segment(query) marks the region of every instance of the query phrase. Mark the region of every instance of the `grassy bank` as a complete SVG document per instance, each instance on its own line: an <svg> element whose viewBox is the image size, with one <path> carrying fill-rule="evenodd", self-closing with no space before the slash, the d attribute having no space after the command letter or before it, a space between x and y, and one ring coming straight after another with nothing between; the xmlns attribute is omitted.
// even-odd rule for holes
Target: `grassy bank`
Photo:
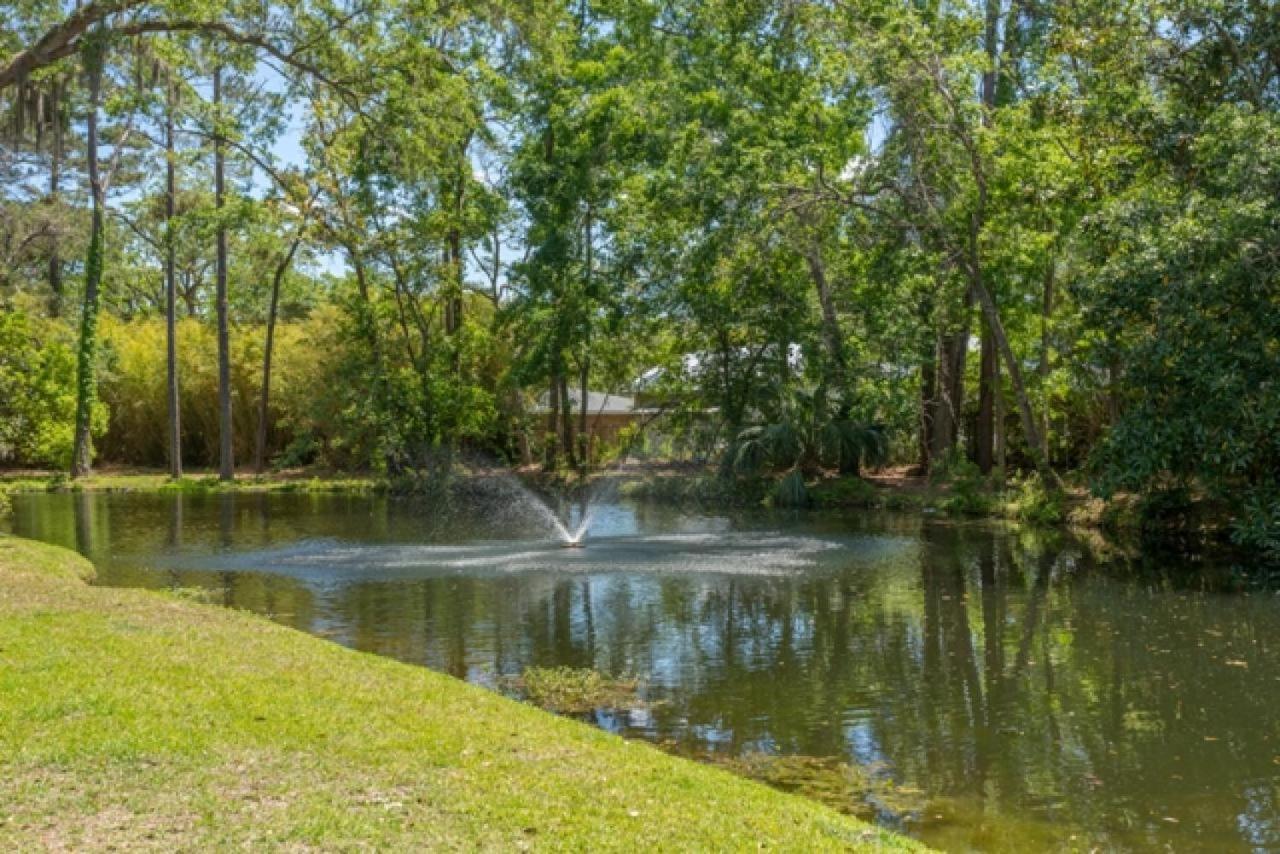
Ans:
<svg viewBox="0 0 1280 854"><path fill-rule="evenodd" d="M348 650L252 616L142 591L89 587L92 567L71 552L23 540L0 538L0 850L134 848L548 848L745 849L765 845L793 850L913 848L913 844L813 803L508 700L432 671Z"/></svg>
<svg viewBox="0 0 1280 854"><path fill-rule="evenodd" d="M182 492L187 493L220 492L372 492L386 490L386 482L374 477L292 470L261 474L239 473L234 481L220 481L216 472L196 470L179 479L171 479L166 472L134 469L105 469L74 480L59 472L20 471L0 472L0 492L14 493L33 492Z"/></svg>

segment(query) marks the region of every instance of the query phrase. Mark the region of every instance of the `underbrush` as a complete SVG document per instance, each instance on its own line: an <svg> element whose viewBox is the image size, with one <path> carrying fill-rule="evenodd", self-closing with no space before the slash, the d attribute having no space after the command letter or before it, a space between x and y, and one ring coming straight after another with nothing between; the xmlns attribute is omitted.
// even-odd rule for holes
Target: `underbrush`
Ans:
<svg viewBox="0 0 1280 854"><path fill-rule="evenodd" d="M936 466L930 476L931 486L947 490L937 506L945 513L954 516L984 516L991 515L996 505L995 495L990 489L987 479L973 462L957 454L953 454Z"/></svg>
<svg viewBox="0 0 1280 854"><path fill-rule="evenodd" d="M706 474L691 476L655 476L622 484L620 492L624 497L663 502L736 507L759 505L765 500L774 485L766 478L727 478L715 475Z"/></svg>
<svg viewBox="0 0 1280 854"><path fill-rule="evenodd" d="M821 508L862 507L866 508L882 506L890 496L885 496L870 482L858 477L838 477L820 480L809 489L813 505Z"/></svg>
<svg viewBox="0 0 1280 854"><path fill-rule="evenodd" d="M1060 490L1047 486L1039 475L1030 475L1017 482L1005 492L1003 510L1005 516L1024 522L1046 525L1055 525L1063 522L1066 517L1064 493Z"/></svg>
<svg viewBox="0 0 1280 854"><path fill-rule="evenodd" d="M1233 521L1232 538L1236 544L1259 552L1272 561L1280 563L1280 497L1269 501L1259 496L1246 504L1243 513Z"/></svg>

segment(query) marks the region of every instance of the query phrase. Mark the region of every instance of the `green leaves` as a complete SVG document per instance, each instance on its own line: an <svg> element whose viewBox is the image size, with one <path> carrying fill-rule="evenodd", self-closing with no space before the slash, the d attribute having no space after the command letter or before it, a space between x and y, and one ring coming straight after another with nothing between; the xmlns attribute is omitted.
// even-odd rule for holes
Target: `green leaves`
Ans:
<svg viewBox="0 0 1280 854"><path fill-rule="evenodd" d="M36 320L17 307L0 307L0 461L10 465L65 467L70 463L76 404L76 375L75 354L68 335L55 324ZM105 410L99 405L94 418L95 431L100 432L105 425Z"/></svg>
<svg viewBox="0 0 1280 854"><path fill-rule="evenodd" d="M1100 492L1159 490L1171 484L1194 485L1237 509L1241 536L1252 543L1266 543L1280 468L1280 389L1274 381L1280 364L1280 260L1263 248L1280 242L1280 173L1275 158L1280 152L1280 119L1227 104L1205 115L1184 148L1180 162L1151 164L1149 178L1115 201L1095 222L1092 232L1098 243L1113 248L1101 260L1087 295L1090 319L1105 331L1104 358L1123 367L1116 391L1126 403L1120 417L1094 455L1095 482ZM1171 172L1187 176L1173 184Z"/></svg>

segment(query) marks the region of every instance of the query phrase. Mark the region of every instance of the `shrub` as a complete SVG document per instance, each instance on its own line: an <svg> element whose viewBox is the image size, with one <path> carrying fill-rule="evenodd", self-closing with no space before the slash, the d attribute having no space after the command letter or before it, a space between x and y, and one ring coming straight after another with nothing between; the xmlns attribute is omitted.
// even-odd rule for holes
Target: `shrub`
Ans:
<svg viewBox="0 0 1280 854"><path fill-rule="evenodd" d="M76 405L74 333L64 323L36 319L19 308L0 310L0 463L64 468L69 466L73 442ZM106 422L106 408L99 403L92 411L92 433L100 433Z"/></svg>
<svg viewBox="0 0 1280 854"><path fill-rule="evenodd" d="M1194 507L1194 503L1189 489L1180 485L1166 488L1161 488L1143 495L1139 502L1137 510L1140 528L1147 532L1158 532L1184 528L1188 526Z"/></svg>
<svg viewBox="0 0 1280 854"><path fill-rule="evenodd" d="M986 481L977 465L954 450L935 470L930 477L936 483L948 486L948 495L940 502L940 508L949 515L987 515L993 510L994 499L988 490Z"/></svg>
<svg viewBox="0 0 1280 854"><path fill-rule="evenodd" d="M360 408L350 397L367 393L367 388L344 381L340 376L343 345L334 329L339 325L331 308L321 307L305 319L277 324L273 358L271 405L268 415L267 457L289 465L312 462L334 453L344 465L361 463L343 455L343 450L357 443L345 431L357 422ZM112 413L101 446L104 459L162 467L167 461L168 410L165 329L162 319L142 319L125 322L104 314L102 328L105 367L100 382L100 393ZM219 451L217 347L215 329L195 318L183 318L178 325L178 363L184 462L197 465L215 464ZM250 461L255 448L265 330L259 324L232 328L231 359L234 456L239 461Z"/></svg>
<svg viewBox="0 0 1280 854"><path fill-rule="evenodd" d="M881 497L878 490L869 482L855 476L844 476L820 481L809 490L813 503L820 507L872 507L880 503Z"/></svg>
<svg viewBox="0 0 1280 854"><path fill-rule="evenodd" d="M760 504L769 493L771 482L764 478L730 478L703 475L693 476L670 475L653 477L624 484L620 491L624 496L636 499L676 503L701 504L714 504L720 506L747 506Z"/></svg>
<svg viewBox="0 0 1280 854"><path fill-rule="evenodd" d="M1280 561L1280 496L1255 495L1246 502L1243 512L1234 521L1232 527L1232 540L1239 545L1261 553L1270 560Z"/></svg>
<svg viewBox="0 0 1280 854"><path fill-rule="evenodd" d="M1015 484L1007 494L1005 505L1005 514L1021 521L1048 525L1060 523L1065 517L1063 492L1045 485L1043 479L1037 475L1031 475Z"/></svg>
<svg viewBox="0 0 1280 854"><path fill-rule="evenodd" d="M772 491L771 498L773 506L794 508L808 506L811 501L802 470L794 469L778 480Z"/></svg>

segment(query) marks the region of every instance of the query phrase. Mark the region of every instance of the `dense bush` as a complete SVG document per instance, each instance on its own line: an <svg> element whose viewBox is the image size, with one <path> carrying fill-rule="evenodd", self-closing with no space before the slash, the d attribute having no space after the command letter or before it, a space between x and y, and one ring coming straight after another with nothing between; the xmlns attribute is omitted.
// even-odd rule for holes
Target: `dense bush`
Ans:
<svg viewBox="0 0 1280 854"><path fill-rule="evenodd" d="M808 489L813 505L821 507L874 507L883 499L876 487L864 479L857 477L836 477L819 481Z"/></svg>
<svg viewBox="0 0 1280 854"><path fill-rule="evenodd" d="M1005 513L1018 520L1040 524L1057 524L1065 519L1064 496L1061 490L1047 486L1042 478L1033 474L1013 485L1006 495Z"/></svg>
<svg viewBox="0 0 1280 854"><path fill-rule="evenodd" d="M1195 135L1181 134L1178 145L1186 162L1178 184L1158 179L1117 200L1094 223L1093 244L1112 248L1088 284L1090 319L1103 331L1098 348L1103 362L1117 366L1119 418L1093 456L1094 488L1104 498L1125 490L1151 497L1143 514L1157 522L1185 512L1193 497L1203 496L1227 506L1236 517L1237 539L1262 545L1280 538L1280 419L1280 310L1280 258L1275 251L1280 235L1280 119L1225 105L1207 116Z"/></svg>
<svg viewBox="0 0 1280 854"><path fill-rule="evenodd" d="M99 393L112 413L99 448L102 460L162 467L167 461L167 403L164 323L158 319L124 321L103 317L104 366ZM323 315L278 325L276 330L267 451L269 461L289 450L288 463L314 462L334 439L330 425L341 422L331 410L341 385L332 372L340 350ZM188 317L178 324L178 359L184 462L192 466L214 465L218 454L217 352L216 332L206 324ZM231 366L235 458L242 464L252 460L258 414L265 329L256 325L232 329Z"/></svg>
<svg viewBox="0 0 1280 854"><path fill-rule="evenodd" d="M941 509L950 515L987 515L991 511L994 501L987 481L976 464L959 453L954 451L936 466L930 477L935 484L947 486L947 496L941 503Z"/></svg>
<svg viewBox="0 0 1280 854"><path fill-rule="evenodd" d="M0 310L0 464L63 468L69 464L74 433L75 405L75 357L72 333L68 327L58 322L33 317L17 306ZM93 413L94 432L99 432L106 424L106 408L98 404Z"/></svg>

